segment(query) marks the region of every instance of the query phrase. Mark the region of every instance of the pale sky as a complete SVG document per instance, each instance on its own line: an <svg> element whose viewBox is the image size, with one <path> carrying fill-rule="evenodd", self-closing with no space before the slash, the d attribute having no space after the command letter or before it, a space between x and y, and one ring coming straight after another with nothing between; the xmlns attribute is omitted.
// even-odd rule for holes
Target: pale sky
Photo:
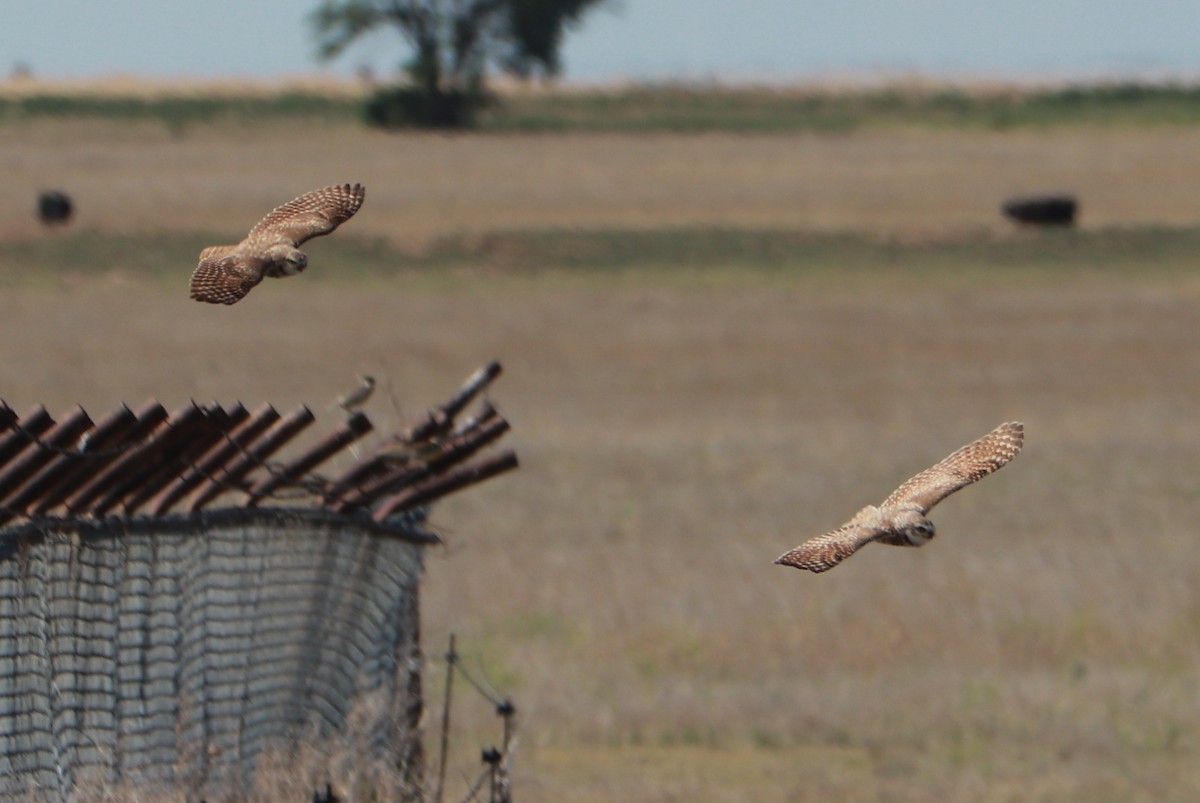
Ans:
<svg viewBox="0 0 1200 803"><path fill-rule="evenodd" d="M1195 0L837 0L610 0L610 5L590 12L580 29L568 35L564 49L565 78L590 82L620 78L654 80L789 80L853 74L905 74L1000 77L1200 77L1200 3ZM157 77L270 77L315 73L349 76L363 64L384 75L400 61L403 45L399 35L374 36L331 65L320 65L315 58L315 44L305 18L319 0L9 0L0 27L0 76L20 62L45 78L74 78L121 73Z"/></svg>

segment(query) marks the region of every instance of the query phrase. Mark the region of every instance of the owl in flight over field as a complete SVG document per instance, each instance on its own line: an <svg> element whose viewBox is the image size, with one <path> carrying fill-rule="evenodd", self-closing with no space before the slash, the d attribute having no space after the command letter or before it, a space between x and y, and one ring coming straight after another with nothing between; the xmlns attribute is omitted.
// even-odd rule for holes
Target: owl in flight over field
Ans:
<svg viewBox="0 0 1200 803"><path fill-rule="evenodd" d="M778 558L776 563L820 573L832 568L871 541L900 546L921 546L934 537L936 528L925 515L942 499L1004 466L1016 456L1023 446L1024 428L1023 423L1011 422L1001 425L986 435L954 452L940 462L910 478L899 487L878 507L871 505L860 510L850 521L833 531L811 539Z"/></svg>
<svg viewBox="0 0 1200 803"><path fill-rule="evenodd" d="M207 247L201 252L190 282L191 298L198 301L230 305L240 300L266 276L278 278L301 273L307 266L307 255L297 247L311 238L330 233L356 213L364 202L365 190L361 184L331 186L309 192L275 209L254 226L239 244Z"/></svg>

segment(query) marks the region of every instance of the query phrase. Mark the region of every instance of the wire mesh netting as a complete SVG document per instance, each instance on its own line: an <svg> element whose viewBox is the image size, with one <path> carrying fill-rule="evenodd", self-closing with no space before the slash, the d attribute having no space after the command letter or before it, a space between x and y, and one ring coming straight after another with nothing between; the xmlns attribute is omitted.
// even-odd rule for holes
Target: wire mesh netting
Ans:
<svg viewBox="0 0 1200 803"><path fill-rule="evenodd" d="M381 701L364 727L376 752L394 751L396 762L407 763L421 706L417 596L423 544L434 539L422 531L420 510L378 525L372 519L316 510L232 509L190 516L29 524L0 531L0 799L66 799L82 773L120 782L169 784L198 794L252 773L256 757L269 747L337 732L364 694Z"/></svg>

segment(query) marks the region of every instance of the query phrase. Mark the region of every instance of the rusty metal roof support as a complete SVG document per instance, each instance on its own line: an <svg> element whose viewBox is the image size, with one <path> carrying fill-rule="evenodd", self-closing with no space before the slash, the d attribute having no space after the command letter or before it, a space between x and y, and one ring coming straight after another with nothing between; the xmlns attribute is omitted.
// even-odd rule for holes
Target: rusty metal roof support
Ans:
<svg viewBox="0 0 1200 803"><path fill-rule="evenodd" d="M81 435L93 426L93 422L83 409L78 407L62 421L47 432L46 436L38 440L38 448L9 464L0 473L0 505L33 476L46 464L53 460L60 450L66 449L75 444Z"/></svg>
<svg viewBox="0 0 1200 803"><path fill-rule="evenodd" d="M280 464L267 461L316 420L312 412L303 406L284 418L268 403L250 414L243 405L187 404L171 415L155 400L134 412L123 404L95 425L82 408L74 409L58 423L39 405L22 417L0 400L0 526L19 518L50 516L103 517L115 511L126 517L144 509L153 517L175 510L198 511L229 492L238 496L237 507L258 507L266 500L308 498L316 507L335 512L365 511L378 521L518 465L512 452L477 460L475 455L507 432L508 423L485 398L464 421L455 419L502 371L494 361L475 372L449 400L420 415L409 426L378 441L330 479L315 470L372 431L372 423L363 412L354 413L316 443Z"/></svg>
<svg viewBox="0 0 1200 803"><path fill-rule="evenodd" d="M193 402L178 414L144 451L131 453L128 458L113 466L110 472L116 476L108 491L92 504L92 513L103 515L121 503L127 495L134 492L171 465L174 457L189 447L195 438L211 434L212 430L208 418L224 414L217 404L202 407Z"/></svg>
<svg viewBox="0 0 1200 803"><path fill-rule="evenodd" d="M168 458L180 470L192 465L219 443L224 442L228 430L239 425L251 415L241 403L233 405L229 410L217 410L209 419L207 423L211 425L211 429L199 431L192 442ZM123 506L126 513L132 513L178 477L178 471L171 473L160 471L157 475L144 483L136 492L129 495Z"/></svg>
<svg viewBox="0 0 1200 803"><path fill-rule="evenodd" d="M5 511L0 511L0 524L18 515L25 513L30 504L69 483L73 477L78 475L81 464L71 452L64 452L57 455L35 476L27 482L11 501L4 504ZM136 416L124 404L99 424L76 453L82 454L111 445L115 436L119 436L137 424Z"/></svg>
<svg viewBox="0 0 1200 803"><path fill-rule="evenodd" d="M133 449L132 444L143 445L168 419L167 411L157 402L151 402L139 411L137 425L128 434L123 444L129 446L125 452L87 461L90 474L80 480L76 488L69 495L53 497L34 508L40 512L47 511L61 505L65 512L77 513L120 477L120 473L111 469L117 465L128 465L145 456L145 449Z"/></svg>
<svg viewBox="0 0 1200 803"><path fill-rule="evenodd" d="M421 485L399 491L376 508L373 514L374 520L381 522L392 515L422 504L518 467L519 463L515 452L508 450L474 464L461 467Z"/></svg>
<svg viewBox="0 0 1200 803"><path fill-rule="evenodd" d="M186 496L197 486L212 476L234 457L247 449L281 417L271 404L263 404L246 421L226 434L223 442L213 447L188 471L180 475L151 502L150 511L157 515L161 515Z"/></svg>
<svg viewBox="0 0 1200 803"><path fill-rule="evenodd" d="M457 393L452 398L417 418L402 436L403 440L411 442L425 440L446 431L452 424L454 419L471 400L491 384L502 373L502 367L498 361L493 360L472 374Z"/></svg>
<svg viewBox="0 0 1200 803"><path fill-rule="evenodd" d="M21 419L13 420L7 417L13 412L8 405L3 404L5 429L11 431L0 439L0 464L5 465L17 455L35 443L37 438L55 423L44 407L37 405Z"/></svg>
<svg viewBox="0 0 1200 803"><path fill-rule="evenodd" d="M260 442L250 449L244 451L228 465L223 468L220 476L212 476L199 486L193 494L187 509L195 512L226 491L238 488L237 483L254 468L263 465L268 458L305 428L315 421L315 417L309 408L302 406L291 414L279 421Z"/></svg>
<svg viewBox="0 0 1200 803"><path fill-rule="evenodd" d="M339 451L357 440L372 430L373 425L364 413L356 412L341 426L305 454L259 481L249 492L248 506L254 506L265 496L280 486L296 480L327 460Z"/></svg>
<svg viewBox="0 0 1200 803"><path fill-rule="evenodd" d="M193 404L176 413L173 421L171 416L166 416L149 428L154 435L143 448L130 450L121 457L95 472L91 480L81 488L64 503L67 510L73 514L94 512L96 499L111 496L111 489L124 482L132 475L146 471L159 460L163 448L172 434L177 434L180 428L190 426L202 412Z"/></svg>
<svg viewBox="0 0 1200 803"><path fill-rule="evenodd" d="M127 427L115 422L127 420L123 413L129 413L129 408L123 405L93 432L81 452L82 459L68 461L70 467L65 469L53 488L41 496L41 501L33 507L34 513L41 514L60 505L67 497L85 483L100 469L121 457L125 452L142 445L147 437L167 418L167 412L159 402L151 400L136 412L131 413L132 423ZM111 421L113 426L111 432L106 430Z"/></svg>
<svg viewBox="0 0 1200 803"><path fill-rule="evenodd" d="M496 414L478 423L471 429L434 444L408 444L402 447L409 457L389 460L387 453L378 454L375 459L381 462L386 472L377 478L356 488L351 494L329 505L334 510L367 506L379 499L460 462L500 436L509 428L507 421Z"/></svg>

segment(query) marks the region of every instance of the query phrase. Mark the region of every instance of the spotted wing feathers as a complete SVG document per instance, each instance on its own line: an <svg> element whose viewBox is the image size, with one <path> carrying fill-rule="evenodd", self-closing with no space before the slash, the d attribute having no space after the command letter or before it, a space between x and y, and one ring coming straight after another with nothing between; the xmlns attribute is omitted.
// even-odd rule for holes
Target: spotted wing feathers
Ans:
<svg viewBox="0 0 1200 803"><path fill-rule="evenodd" d="M345 184L330 186L309 192L276 208L251 229L246 239L257 248L280 242L287 242L296 247L311 238L330 233L351 217L361 208L365 195L365 188L360 184Z"/></svg>
<svg viewBox="0 0 1200 803"><path fill-rule="evenodd" d="M997 470L1013 459L1023 447L1024 425L1019 422L1010 422L1001 425L986 435L956 451L935 465L917 474L905 482L890 495L881 507L900 505L916 505L924 514L947 496Z"/></svg>
<svg viewBox="0 0 1200 803"><path fill-rule="evenodd" d="M853 520L831 532L813 538L780 556L775 563L816 572L823 572L835 566L866 544L878 538L884 531L868 524Z"/></svg>
<svg viewBox="0 0 1200 803"><path fill-rule="evenodd" d="M242 298L262 280L262 271L254 268L240 255L237 246L212 246L201 251L198 264L191 277L190 286L191 299L216 304L233 304Z"/></svg>

